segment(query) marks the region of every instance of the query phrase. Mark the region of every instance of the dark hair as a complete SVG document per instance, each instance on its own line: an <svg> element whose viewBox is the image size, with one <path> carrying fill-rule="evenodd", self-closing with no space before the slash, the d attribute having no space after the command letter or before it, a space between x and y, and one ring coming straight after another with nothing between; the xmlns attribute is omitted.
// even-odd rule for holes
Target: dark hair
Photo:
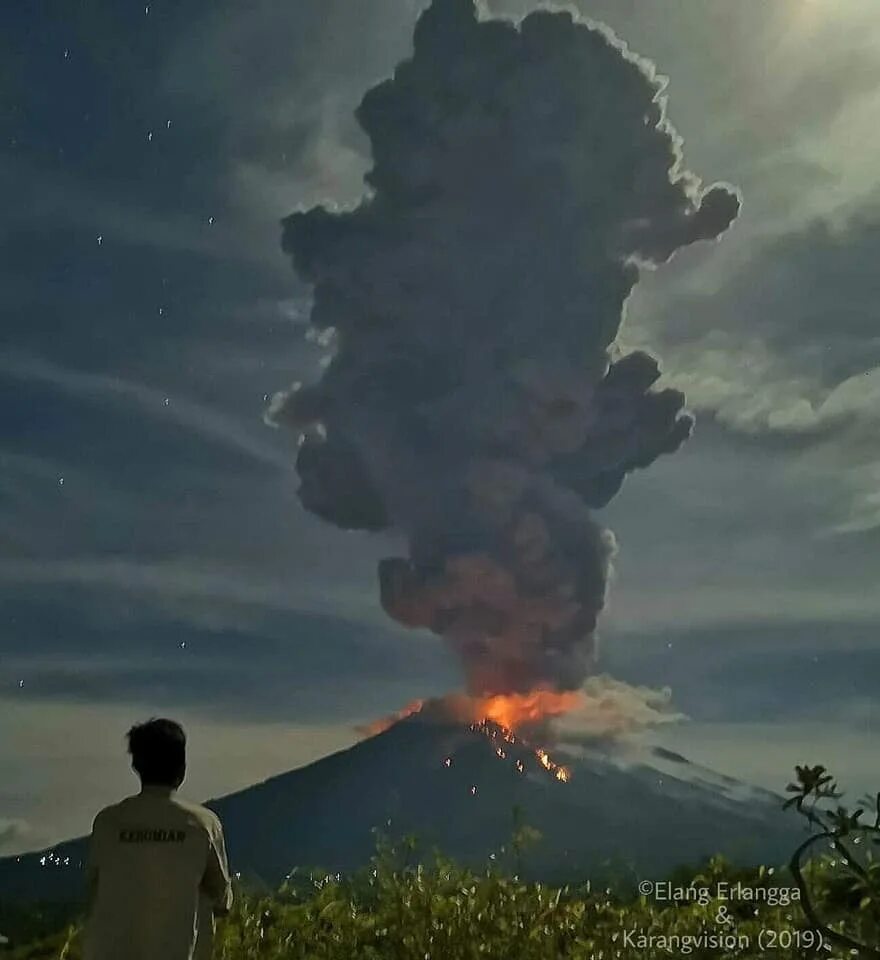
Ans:
<svg viewBox="0 0 880 960"><path fill-rule="evenodd" d="M154 718L144 723L136 725L127 733L128 749L132 759L132 765L144 784L167 786L175 788L183 782L186 766L186 735L181 725L172 720Z"/></svg>

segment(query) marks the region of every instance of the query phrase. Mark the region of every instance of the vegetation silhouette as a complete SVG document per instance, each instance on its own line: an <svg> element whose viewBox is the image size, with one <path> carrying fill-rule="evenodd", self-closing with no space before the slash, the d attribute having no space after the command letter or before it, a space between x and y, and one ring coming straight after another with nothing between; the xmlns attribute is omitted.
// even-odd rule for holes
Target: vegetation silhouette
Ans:
<svg viewBox="0 0 880 960"><path fill-rule="evenodd" d="M802 896L801 904L810 924L830 942L857 952L860 956L880 959L880 866L870 847L880 845L880 792L851 810L839 804L830 810L826 805L843 797L835 780L824 766L796 766L796 780L785 789L794 795L785 801L784 807L793 809L805 819L812 834L793 852L789 867ZM816 869L817 858L808 854L826 845L831 852L825 856L829 868L842 868L837 871ZM871 807L875 821L870 826L860 823ZM833 920L835 913L842 913L843 917ZM857 932L847 929L847 921Z"/></svg>

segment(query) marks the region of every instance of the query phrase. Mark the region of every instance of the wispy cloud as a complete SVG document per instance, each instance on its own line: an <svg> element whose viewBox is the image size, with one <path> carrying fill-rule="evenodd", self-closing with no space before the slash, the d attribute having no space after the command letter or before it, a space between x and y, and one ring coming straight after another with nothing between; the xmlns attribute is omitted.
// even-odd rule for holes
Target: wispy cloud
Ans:
<svg viewBox="0 0 880 960"><path fill-rule="evenodd" d="M275 244L262 242L267 238L250 223L227 224L213 216L214 211L207 208L200 213L163 213L116 198L58 170L47 170L0 155L0 181L15 185L15 192L4 192L5 206L0 235L11 236L23 227L31 230L43 220L55 227L59 224L88 230L109 246L116 242L127 245L183 254L194 254L216 260L255 265L287 275L286 265Z"/></svg>
<svg viewBox="0 0 880 960"><path fill-rule="evenodd" d="M880 250L880 195L875 189L856 209L839 212L837 218L813 220L795 231L755 240L749 254L703 289L688 289L682 284L659 303L647 297L636 298L624 335L625 347L651 348L662 357L666 383L684 391L692 408L777 455L765 468L788 476L790 495L810 498L818 508L810 522L817 534L860 532L880 525L877 484L880 473L880 443L876 440L880 412L880 343L875 320L878 287L875 266Z"/></svg>
<svg viewBox="0 0 880 960"><path fill-rule="evenodd" d="M621 633L713 626L740 623L745 619L755 624L755 628L772 623L805 623L827 620L839 622L865 621L880 618L880 597L864 590L860 584L819 589L812 585L792 586L781 582L759 586L748 583L725 585L701 584L688 592L686 598L674 590L653 589L642 584L617 584L603 621L606 627Z"/></svg>
<svg viewBox="0 0 880 960"><path fill-rule="evenodd" d="M268 466L287 472L292 469L292 454L283 448L282 440L265 430L258 420L250 430L245 423L219 410L139 382L114 376L72 370L40 359L23 356L0 357L0 376L29 383L38 383L87 400L122 400L150 417L189 430L200 438ZM266 435L265 441L260 438L261 432Z"/></svg>
<svg viewBox="0 0 880 960"><path fill-rule="evenodd" d="M365 597L348 591L342 586L327 585L322 589L314 582L270 579L256 571L247 571L186 558L155 562L142 562L121 558L78 557L64 560L0 560L0 584L24 586L71 586L129 592L168 610L165 605L189 603L210 603L217 608L241 606L273 613L294 613L313 612L363 622L370 617L370 607L365 607ZM173 606L178 613L186 608Z"/></svg>
<svg viewBox="0 0 880 960"><path fill-rule="evenodd" d="M798 370L791 362L775 353L762 341L739 342L733 337L716 336L710 339L677 346L667 354L670 370L663 382L684 391L692 408L713 413L721 423L747 434L819 434L832 429L864 422L875 424L880 418L880 367L871 367L838 383L829 389Z"/></svg>

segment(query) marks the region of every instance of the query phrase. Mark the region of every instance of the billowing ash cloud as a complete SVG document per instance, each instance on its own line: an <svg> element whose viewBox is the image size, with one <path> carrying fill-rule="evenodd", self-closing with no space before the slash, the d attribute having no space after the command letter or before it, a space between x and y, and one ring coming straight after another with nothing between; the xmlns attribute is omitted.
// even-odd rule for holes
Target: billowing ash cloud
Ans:
<svg viewBox="0 0 880 960"><path fill-rule="evenodd" d="M478 20L471 0L436 0L416 26L413 57L365 95L356 116L372 142L374 166L366 177L370 193L356 209L341 212L320 207L285 219L283 244L299 274L314 286L313 324L323 336L334 336L335 354L319 383L287 394L275 408L275 419L304 435L298 461L303 505L342 528L402 532L410 555L380 563L381 602L393 619L441 634L461 657L472 694L580 687L595 661L595 628L604 601L615 539L589 515L616 495L627 473L678 449L693 428L681 392L651 389L659 375L657 362L642 352L608 363L625 302L644 266L662 263L687 244L717 238L738 215L739 197L724 185L702 191L699 181L682 167L679 142L665 118L661 83L651 65L633 56L611 34L561 13L535 12L519 23Z"/></svg>
<svg viewBox="0 0 880 960"><path fill-rule="evenodd" d="M603 674L588 678L577 707L558 723L554 735L568 743L592 744L603 743L609 744L628 739L637 739L641 734L661 726L678 723L688 718L673 708L670 688L655 689L627 684Z"/></svg>

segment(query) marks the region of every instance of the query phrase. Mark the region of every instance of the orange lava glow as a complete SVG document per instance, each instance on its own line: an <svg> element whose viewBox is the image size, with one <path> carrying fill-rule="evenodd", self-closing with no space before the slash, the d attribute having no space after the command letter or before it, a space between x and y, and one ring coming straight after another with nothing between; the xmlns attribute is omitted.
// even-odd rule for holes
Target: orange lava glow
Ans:
<svg viewBox="0 0 880 960"><path fill-rule="evenodd" d="M561 716L579 707L583 701L583 694L579 691L571 691L559 692L544 688L539 688L525 694L497 695L473 701L473 717L475 721L490 720L508 729L513 730L550 718Z"/></svg>
<svg viewBox="0 0 880 960"><path fill-rule="evenodd" d="M367 737L375 736L384 732L389 729L398 722L420 712L423 708L425 704L425 700L415 700L399 710L392 714L369 723L358 728L359 732Z"/></svg>
<svg viewBox="0 0 880 960"><path fill-rule="evenodd" d="M489 720L483 720L470 724L470 730L486 737L491 743L496 745L495 754L499 759L507 760L507 754L503 747L497 745L499 740L509 744L517 744L531 751L540 765L557 780L562 783L569 783L571 775L569 770L555 762L543 748L539 747L535 748L516 735L509 729ZM520 774L525 774L525 767L522 761L517 759L514 765Z"/></svg>
<svg viewBox="0 0 880 960"><path fill-rule="evenodd" d="M359 728L365 736L375 736L384 732L395 724L424 710L439 710L441 716L469 724L471 730L487 737L493 745L495 754L500 760L507 760L509 755L502 744L519 744L532 751L539 764L559 782L566 783L571 779L569 770L555 762L542 747L535 748L515 733L518 728L528 727L544 720L558 717L576 709L583 704L584 694L579 691L558 692L547 688L538 688L526 694L495 695L482 698L454 694L435 701L415 700L397 712ZM518 758L514 763L518 773L525 774L525 766ZM452 757L447 756L442 763L447 768L452 767ZM476 795L475 785L471 790L472 795Z"/></svg>

